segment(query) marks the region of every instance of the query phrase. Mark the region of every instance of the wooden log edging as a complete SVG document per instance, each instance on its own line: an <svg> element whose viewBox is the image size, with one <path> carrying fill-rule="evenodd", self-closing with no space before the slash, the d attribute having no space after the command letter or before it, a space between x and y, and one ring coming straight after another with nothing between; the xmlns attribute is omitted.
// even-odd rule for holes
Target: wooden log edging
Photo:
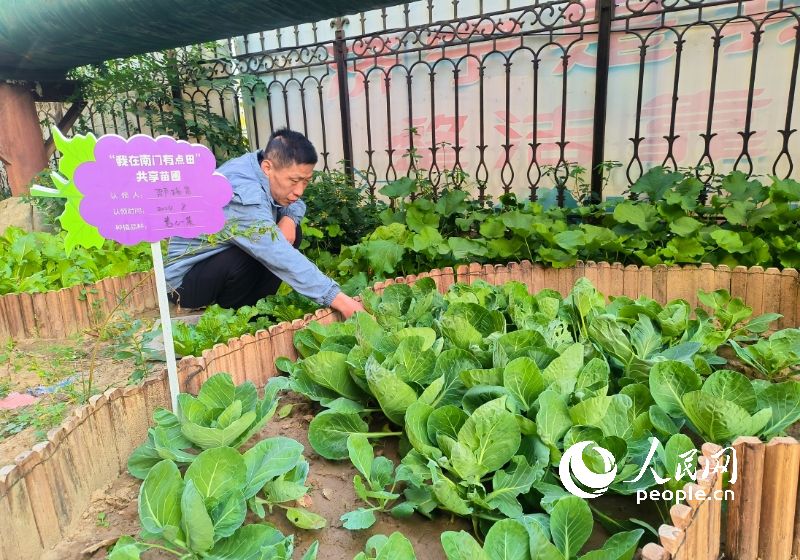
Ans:
<svg viewBox="0 0 800 560"><path fill-rule="evenodd" d="M0 340L27 338L61 338L78 333L85 329L93 327L116 306L119 297L126 293L130 294L122 308L130 312L139 312L157 308L156 286L152 272L138 272L123 276L105 278L93 284L79 285L41 293L15 293L0 296Z"/></svg>
<svg viewBox="0 0 800 560"><path fill-rule="evenodd" d="M117 479L127 468L127 460L133 449L144 441L155 409L170 406L167 377L165 370L137 385L110 389L102 394L91 397L88 404L77 408L59 427L48 431L47 441L36 444L33 449L17 456L14 463L0 468L0 560L34 560L61 541L89 504L92 493Z"/></svg>
<svg viewBox="0 0 800 560"><path fill-rule="evenodd" d="M800 478L800 442L790 437L776 437L766 443L754 437L739 437L730 446L735 452L737 472L736 480L724 495L728 506L724 558L732 560L787 560L800 557L800 515L798 485ZM647 544L642 551L642 560L718 560L721 548L722 500L689 500L687 504L674 505L670 511L672 525L662 525L659 529L660 544ZM708 473L713 472L717 460L712 457L722 448L713 444L705 444L700 462L697 485L687 484L686 488L698 486L707 492L722 490L722 474L702 478L703 466L708 465Z"/></svg>
<svg viewBox="0 0 800 560"><path fill-rule="evenodd" d="M387 286L398 283L411 283L426 277L432 278L440 292L444 293L456 281L470 284L478 280L497 285L510 281L523 282L534 293L546 288L558 290L562 295L567 295L578 278L587 277L598 290L608 296L626 296L635 299L640 295L651 297L663 304L678 298L687 300L693 308L698 305L697 290L711 291L722 288L744 299L754 310L754 314L770 312L781 313L784 317L776 323L777 328L795 327L800 319L800 279L796 269L771 269L736 267L733 271L726 266L714 267L708 264L684 267L659 265L655 267L589 262L580 262L574 267L555 269L524 261L505 265L484 265L473 263L452 268L436 269L418 274L377 282L371 289L380 295ZM249 379L260 387L274 374L273 364L276 358L284 356L293 360L298 357L292 342L295 332L314 319L324 323L338 320L338 314L329 309L321 309L291 323L282 323L256 333L235 338L206 350L198 357L185 357L177 364L181 390L196 394L203 382L217 372L229 372L237 383Z"/></svg>

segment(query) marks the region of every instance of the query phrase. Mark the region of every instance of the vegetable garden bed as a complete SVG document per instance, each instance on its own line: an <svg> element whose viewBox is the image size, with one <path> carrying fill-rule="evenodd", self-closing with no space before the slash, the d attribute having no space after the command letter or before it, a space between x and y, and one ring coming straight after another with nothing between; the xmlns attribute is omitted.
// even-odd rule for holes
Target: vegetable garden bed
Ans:
<svg viewBox="0 0 800 560"><path fill-rule="evenodd" d="M132 449L143 441L154 409L168 405L165 380L162 373L141 386L112 391L105 395L93 398L90 405L81 409L61 428L50 432L47 442L18 458L16 464L0 469L0 535L31 535L30 528L35 527L38 538L3 539L0 554L3 560L35 558L61 540L87 505L92 492L112 482L124 471ZM753 309L753 315L780 310L784 314L783 325L794 325L800 314L796 271L715 268L641 267L589 263L570 269L552 270L524 263L506 266L473 265L441 270L377 284L374 291L378 293L395 283L410 283L421 278L431 277L442 294L457 280L471 284L479 280L498 285L510 280L522 281L533 292L549 287L566 296L577 278L588 277L600 291L609 295L649 296L662 303L682 296L694 307L698 287L708 290L723 288L743 297ZM216 371L229 371L237 385L249 379L260 387L276 374L273 364L277 357L299 358L294 346L295 334L314 318L324 325L335 322L336 316L328 310L321 310L310 318L287 323L216 346L199 357L184 358L180 363L181 388L193 394ZM108 441L114 441L113 449L108 449Z"/></svg>

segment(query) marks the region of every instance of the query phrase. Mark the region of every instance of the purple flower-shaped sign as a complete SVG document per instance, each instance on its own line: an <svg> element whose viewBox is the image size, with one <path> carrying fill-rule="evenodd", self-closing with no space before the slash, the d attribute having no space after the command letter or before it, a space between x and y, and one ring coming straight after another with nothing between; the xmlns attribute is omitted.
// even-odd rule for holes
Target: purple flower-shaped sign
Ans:
<svg viewBox="0 0 800 560"><path fill-rule="evenodd" d="M218 232L225 224L223 208L232 197L232 188L224 176L215 172L216 164L214 155L207 147L163 136L155 138L139 134L127 139L114 135L105 135L98 140L94 150L95 160L80 164L74 173L74 184L84 196L80 203L80 213L85 221L97 227L102 236L126 245L133 245L143 241L154 242L173 236L192 238Z"/></svg>

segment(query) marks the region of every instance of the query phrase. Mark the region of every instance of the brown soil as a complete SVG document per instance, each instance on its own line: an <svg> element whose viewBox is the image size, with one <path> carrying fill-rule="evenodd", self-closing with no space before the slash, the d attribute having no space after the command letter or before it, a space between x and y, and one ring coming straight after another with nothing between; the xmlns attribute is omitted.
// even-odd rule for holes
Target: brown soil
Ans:
<svg viewBox="0 0 800 560"><path fill-rule="evenodd" d="M67 339L23 339L15 341L13 347L7 346L0 348L0 385L4 392L16 392L25 393L26 389L41 386L51 386L73 376L77 377L70 385L51 394L41 396L36 404L12 410L0 410L0 466L12 463L17 455L30 449L35 443L46 440L46 431L56 426L84 401L81 376L88 373L96 339L88 334ZM112 387L125 386L135 366L132 358L117 360L110 357L112 341L101 341L99 347L95 364L92 394L100 393ZM3 436L5 429L21 421L30 426L14 435Z"/></svg>

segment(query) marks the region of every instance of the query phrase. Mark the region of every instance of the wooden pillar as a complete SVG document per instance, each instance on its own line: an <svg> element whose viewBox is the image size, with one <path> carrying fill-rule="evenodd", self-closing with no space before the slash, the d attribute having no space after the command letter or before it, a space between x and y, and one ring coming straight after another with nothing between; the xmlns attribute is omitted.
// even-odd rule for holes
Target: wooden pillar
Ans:
<svg viewBox="0 0 800 560"><path fill-rule="evenodd" d="M16 196L27 194L27 187L33 177L47 166L47 156L36 110L33 93L25 87L16 84L0 83L0 158L5 163L12 194Z"/></svg>

